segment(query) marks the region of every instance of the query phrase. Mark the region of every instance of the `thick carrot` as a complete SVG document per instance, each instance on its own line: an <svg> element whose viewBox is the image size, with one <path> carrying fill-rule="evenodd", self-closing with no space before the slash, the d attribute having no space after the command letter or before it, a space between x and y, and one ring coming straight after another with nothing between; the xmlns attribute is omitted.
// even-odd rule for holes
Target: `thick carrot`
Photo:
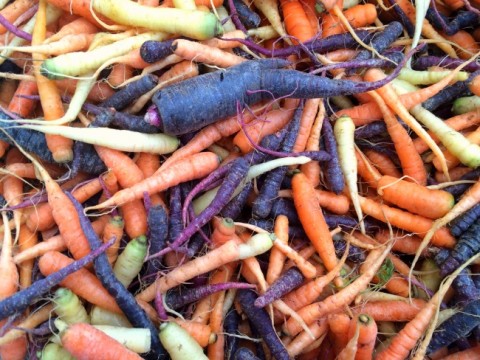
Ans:
<svg viewBox="0 0 480 360"><path fill-rule="evenodd" d="M96 276L86 269L82 269L67 276L60 284L61 285L69 289L80 297L88 301L89 303L94 304L113 312L117 313L121 313L120 309L113 298L102 285L100 281ZM72 263L72 259L56 251L49 251L40 257L38 264L41 272L45 277L59 270Z"/></svg>
<svg viewBox="0 0 480 360"><path fill-rule="evenodd" d="M469 59L480 51L480 46L473 37L470 33L464 30L458 30L455 34L451 35L441 34L446 40L450 41L458 46L457 53L459 58L465 60Z"/></svg>
<svg viewBox="0 0 480 360"><path fill-rule="evenodd" d="M375 320L366 314L359 314L354 317L351 322L348 334L349 337L352 337L355 332L355 327L358 326L359 328L359 334L357 342L357 350L355 354L355 360L368 360L372 359L373 352L376 340L378 330Z"/></svg>
<svg viewBox="0 0 480 360"><path fill-rule="evenodd" d="M142 360L141 356L128 349L121 343L91 325L84 323L77 323L68 326L67 329L60 332L60 336L63 347L69 351L76 359L81 360L93 359L94 358L109 360L121 359L130 360Z"/></svg>
<svg viewBox="0 0 480 360"><path fill-rule="evenodd" d="M183 182L202 177L208 174L218 167L219 163L219 159L214 153L208 152L202 152L177 162L164 170L161 169L152 176L128 188L120 190L109 199L100 204L86 208L86 210L100 209L115 206L119 206L134 200L143 198L145 192L151 194L162 191Z"/></svg>
<svg viewBox="0 0 480 360"><path fill-rule="evenodd" d="M38 91L37 83L33 81L22 80L19 84L15 93L10 102L8 106L8 110L16 114L22 118L26 118L30 116L36 105L37 101L22 96L25 95L37 95Z"/></svg>
<svg viewBox="0 0 480 360"><path fill-rule="evenodd" d="M375 6L372 4L359 4L343 11L344 15L352 27L355 28L364 27L373 23L377 17L377 12ZM335 15L329 12L322 17L322 37L326 37L346 32L347 30Z"/></svg>
<svg viewBox="0 0 480 360"><path fill-rule="evenodd" d="M327 319L329 327L330 337L335 346L334 347L337 356L341 350L345 348L349 340L347 336L352 321L348 315L344 313L330 314Z"/></svg>
<svg viewBox="0 0 480 360"><path fill-rule="evenodd" d="M280 0L281 9L282 9L284 23L287 33L293 37L293 43L304 42L311 39L315 36L315 29L311 27L310 21L309 20L300 1L296 0Z"/></svg>
<svg viewBox="0 0 480 360"><path fill-rule="evenodd" d="M379 301L367 302L352 309L355 314L360 314L362 313L367 314L377 322L384 321L403 322L412 320L426 304L425 300L413 298L411 301L392 300L394 301Z"/></svg>

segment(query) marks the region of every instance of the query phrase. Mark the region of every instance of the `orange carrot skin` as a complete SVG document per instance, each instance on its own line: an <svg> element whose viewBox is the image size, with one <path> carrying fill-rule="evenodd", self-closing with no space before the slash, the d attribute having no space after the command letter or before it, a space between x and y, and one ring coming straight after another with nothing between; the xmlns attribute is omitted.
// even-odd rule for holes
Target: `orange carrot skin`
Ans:
<svg viewBox="0 0 480 360"><path fill-rule="evenodd" d="M102 285L99 279L92 273L84 268L68 276L59 284L69 289L76 294L91 303L116 313L122 313L115 300ZM40 258L38 264L41 272L45 277L59 270L72 263L74 260L56 251L49 251Z"/></svg>
<svg viewBox="0 0 480 360"><path fill-rule="evenodd" d="M349 338L352 338L355 332L355 326L358 324L360 327L359 331L359 335L357 345L357 351L355 355L355 360L371 360L374 347L378 330L377 325L374 319L369 316L365 314L359 314L354 317L350 325L349 332Z"/></svg>
<svg viewBox="0 0 480 360"><path fill-rule="evenodd" d="M403 322L412 320L425 305L426 300L413 298L411 304L407 301L380 301L370 302L360 305L356 308L352 309L353 312L358 314L362 313L367 314L377 322L380 321L384 321Z"/></svg>
<svg viewBox="0 0 480 360"><path fill-rule="evenodd" d="M300 2L296 0L281 0L281 5L282 11L284 15L284 21L286 30L288 34L294 37L293 43L303 42L307 41L315 36L315 30L311 26L310 22Z"/></svg>
<svg viewBox="0 0 480 360"><path fill-rule="evenodd" d="M24 360L27 354L28 346L28 340L25 334L0 347L0 358L7 360Z"/></svg>
<svg viewBox="0 0 480 360"><path fill-rule="evenodd" d="M141 356L126 348L120 343L103 332L88 324L84 323L77 323L69 326L65 331L60 333L62 344L76 359L81 360L99 359L106 360L142 360Z"/></svg>
<svg viewBox="0 0 480 360"><path fill-rule="evenodd" d="M385 200L405 209L412 213L417 214L432 219L436 219L443 216L454 206L455 200L452 194L442 190L432 190L418 184L392 177L384 174L379 180L377 184L377 188L379 192ZM415 201L411 200L414 195Z"/></svg>

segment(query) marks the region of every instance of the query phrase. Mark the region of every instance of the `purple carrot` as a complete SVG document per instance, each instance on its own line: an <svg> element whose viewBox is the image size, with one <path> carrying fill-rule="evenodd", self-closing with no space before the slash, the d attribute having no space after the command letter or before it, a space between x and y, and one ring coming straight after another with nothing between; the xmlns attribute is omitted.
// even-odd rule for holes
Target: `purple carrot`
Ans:
<svg viewBox="0 0 480 360"><path fill-rule="evenodd" d="M470 183L458 184L449 186L443 189L446 191L450 192L457 199L462 196L462 195L466 190L472 186L472 184ZM461 177L459 180L472 180L476 181L479 180L480 174L480 168L476 168Z"/></svg>
<svg viewBox="0 0 480 360"><path fill-rule="evenodd" d="M431 55L419 57L413 62L412 67L417 70L426 70L430 67L436 66L440 66L449 69L453 69L459 66L465 62L465 60L457 59L446 56L436 56ZM476 62L471 62L462 69L465 71L472 72L480 70L480 63Z"/></svg>
<svg viewBox="0 0 480 360"><path fill-rule="evenodd" d="M383 120L379 120L381 121L376 121L356 128L354 134L355 139L367 138L374 137L387 134L387 131L385 123Z"/></svg>
<svg viewBox="0 0 480 360"><path fill-rule="evenodd" d="M97 276L100 281L105 288L114 298L119 307L134 327L143 328L147 328L150 330L152 347L150 355L158 358L167 358L167 352L163 347L158 337L158 330L141 307L140 307L135 298L116 277L108 260L107 255L103 253L94 259L94 269ZM92 250L99 248L103 244L95 232L90 221L85 215L82 205L75 199L71 193L65 192L74 206L80 221L80 225L84 234L87 239Z"/></svg>
<svg viewBox="0 0 480 360"><path fill-rule="evenodd" d="M140 55L143 60L148 63L154 63L172 54L173 52L171 45L172 45L174 39L171 39L163 41L157 41L153 40L145 41L140 48Z"/></svg>
<svg viewBox="0 0 480 360"><path fill-rule="evenodd" d="M0 14L0 24L6 28L8 32L10 32L19 37L30 42L32 41L32 35L20 29L8 21L4 16Z"/></svg>
<svg viewBox="0 0 480 360"><path fill-rule="evenodd" d="M312 73L323 73L327 71L338 69L347 69L352 70L362 68L378 67L379 68L393 68L404 59L404 55L400 52L392 52L387 55L387 59L370 59L370 58L358 60L354 59L350 61L337 63L321 67L313 71Z"/></svg>
<svg viewBox="0 0 480 360"><path fill-rule="evenodd" d="M168 230L169 218L166 209L161 205L157 205L151 207L147 215L148 232L149 246L148 250L149 254L153 254L164 249L166 246L168 234ZM146 274L150 274L159 271L161 267L161 259L156 258L148 262Z"/></svg>
<svg viewBox="0 0 480 360"><path fill-rule="evenodd" d="M241 191L241 192L228 202L225 206L220 212L220 215L225 218L230 218L235 220L239 217L242 212L250 194L253 188L253 181L248 182Z"/></svg>
<svg viewBox="0 0 480 360"><path fill-rule="evenodd" d="M167 306L175 310L182 308L182 307L195 302L217 292L232 289L254 289L256 285L240 282L224 282L226 283L209 284L193 288L176 288L167 292L165 299Z"/></svg>
<svg viewBox="0 0 480 360"><path fill-rule="evenodd" d="M139 97L147 92L151 90L157 85L158 81L158 76L151 74L147 74L139 79L128 84L100 104L98 106L109 108L113 108L118 111L118 110L122 110Z"/></svg>
<svg viewBox="0 0 480 360"><path fill-rule="evenodd" d="M349 245L349 251L347 256L347 260L357 264L363 263L364 262L366 258L365 251L358 247L353 245ZM346 249L346 243L343 239L339 239L338 241L336 238L334 242L335 252L338 258L342 257Z"/></svg>
<svg viewBox="0 0 480 360"><path fill-rule="evenodd" d="M257 296L253 290L242 290L237 291L237 299L244 313L249 319L251 324L257 331L267 347L269 348L272 355L276 360L289 360L290 357L284 345L280 340L272 324L272 322L267 312L262 308L257 308L254 304L257 298Z"/></svg>
<svg viewBox="0 0 480 360"><path fill-rule="evenodd" d="M325 119L323 123L321 132L324 146L326 151L330 154L331 158L329 162L325 164L325 173L324 173L330 189L336 194L340 194L343 190L345 186L345 183L342 171L340 165L335 137L333 133L333 129L328 119Z"/></svg>
<svg viewBox="0 0 480 360"><path fill-rule="evenodd" d="M430 111L434 111L444 104L448 104L459 97L469 94L468 84L469 80L464 81L458 81L453 84L446 87L436 94L421 104L424 108ZM475 74L479 75L477 72L469 75L471 80Z"/></svg>
<svg viewBox="0 0 480 360"><path fill-rule="evenodd" d="M458 217L452 221L449 225L449 229L451 234L456 237L460 237L472 224L480 218L480 204L477 204L472 208L468 210Z"/></svg>
<svg viewBox="0 0 480 360"><path fill-rule="evenodd" d="M156 295L155 293L155 298L154 302L155 308L157 312L159 319L163 321L167 321L168 319L168 315L165 308L163 300L163 297L161 293L157 291Z"/></svg>
<svg viewBox="0 0 480 360"><path fill-rule="evenodd" d="M225 334L225 360L232 360L234 355L238 348L239 339L236 335L241 335L238 329L241 320L239 315L236 310L232 307L225 316L223 324L223 330Z"/></svg>
<svg viewBox="0 0 480 360"><path fill-rule="evenodd" d="M281 186L282 181L288 170L288 166L282 166L271 171L264 176L265 180L262 185L258 194L252 205L252 214L254 217L263 218L267 217L271 211L275 197L276 199ZM293 119L289 123L286 128L287 134L283 141L279 150L287 153L291 152L295 143L300 127L300 122L303 111L303 105L298 106L294 113Z"/></svg>
<svg viewBox="0 0 480 360"><path fill-rule="evenodd" d="M413 37L415 28L413 24L405 13L400 6L397 5L395 0L388 0L388 1L393 8L394 11L405 28L409 36L409 37Z"/></svg>
<svg viewBox="0 0 480 360"><path fill-rule="evenodd" d="M261 18L256 12L251 9L241 0L229 0L223 3L228 11L237 29L238 29L246 33L246 28L250 29L259 27L261 22Z"/></svg>
<svg viewBox="0 0 480 360"><path fill-rule="evenodd" d="M104 251L114 243L114 239L112 239L82 258L73 262L60 270L42 279L35 282L27 288L21 290L11 296L6 298L0 302L0 321L14 314L21 313L26 309L37 299L39 299L69 275L79 270L91 262L100 255L104 253Z"/></svg>
<svg viewBox="0 0 480 360"><path fill-rule="evenodd" d="M169 209L168 232L168 242L172 242L178 237L185 227L185 223L182 218L182 199L181 186L177 185L170 189L169 204ZM159 251L153 252L151 254L158 252Z"/></svg>
<svg viewBox="0 0 480 360"><path fill-rule="evenodd" d="M241 20L238 12L237 9L238 2L236 3L232 0L227 0L227 1L225 6L230 15L230 18L234 24L236 28L246 34L247 30ZM247 9L248 7L244 5Z"/></svg>
<svg viewBox="0 0 480 360"><path fill-rule="evenodd" d="M285 272L267 289L265 293L260 296L255 300L254 305L258 308L262 308L271 303L279 299L286 294L293 290L299 286L303 283L305 278L300 271L296 267L292 267Z"/></svg>
<svg viewBox="0 0 480 360"><path fill-rule="evenodd" d="M454 35L460 30L471 27L477 26L480 21L480 17L479 14L469 11L461 11L456 14L451 20L447 17L441 14L436 7L435 3L431 2L431 7L427 10L426 17L436 29L443 31L447 35Z"/></svg>
<svg viewBox="0 0 480 360"><path fill-rule="evenodd" d="M245 347L240 347L235 353L233 359L236 360L259 360L262 358L257 357L250 349Z"/></svg>

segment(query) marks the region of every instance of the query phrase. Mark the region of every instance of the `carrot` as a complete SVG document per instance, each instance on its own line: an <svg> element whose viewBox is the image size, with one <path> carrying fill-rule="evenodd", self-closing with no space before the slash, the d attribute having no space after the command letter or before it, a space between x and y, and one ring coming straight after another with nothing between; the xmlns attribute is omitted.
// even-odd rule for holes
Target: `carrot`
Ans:
<svg viewBox="0 0 480 360"><path fill-rule="evenodd" d="M31 114L35 107L38 102L21 96L26 95L36 95L38 91L37 83L33 81L22 80L19 84L14 95L11 100L9 104L7 109L12 112L16 114L22 118L27 118Z"/></svg>
<svg viewBox="0 0 480 360"><path fill-rule="evenodd" d="M222 5L223 1L221 0L195 0L195 4L198 6L205 6L209 8L215 7L216 8L220 7Z"/></svg>
<svg viewBox="0 0 480 360"><path fill-rule="evenodd" d="M442 358L442 360L468 360L479 356L480 354L480 344L469 349L457 352L454 353L449 355ZM463 0L462 3L463 5Z"/></svg>
<svg viewBox="0 0 480 360"><path fill-rule="evenodd" d="M345 348L348 342L348 338L347 335L352 321L348 315L344 313L336 313L328 316L327 320L329 327L329 332L331 341L333 342L335 351L338 356L341 350Z"/></svg>
<svg viewBox="0 0 480 360"><path fill-rule="evenodd" d="M300 1L296 0L280 0L280 3L283 15L284 24L286 31L289 35L293 37L293 43L304 42L309 40L314 37L316 33L314 28L312 28L309 20Z"/></svg>
<svg viewBox="0 0 480 360"><path fill-rule="evenodd" d="M473 37L470 33L464 30L458 30L455 34L451 35L441 34L446 40L450 41L458 46L457 53L459 58L465 60L469 59L480 51L480 46Z"/></svg>
<svg viewBox="0 0 480 360"><path fill-rule="evenodd" d="M225 336L223 333L223 307L225 299L225 295L226 291L222 291L219 295L216 302L213 307L211 315L210 314L209 324L211 331L217 334L216 341L211 344L208 344L207 351L208 359L213 360L223 360L225 357Z"/></svg>
<svg viewBox="0 0 480 360"><path fill-rule="evenodd" d="M387 175L398 178L401 177L401 174L394 162L386 155L372 149L368 149L364 151L365 155L371 162L383 175Z"/></svg>
<svg viewBox="0 0 480 360"><path fill-rule="evenodd" d="M60 285L69 289L77 295L91 303L116 313L121 313L120 309L113 298L101 284L100 280L87 269L82 269L67 276L64 280L60 282ZM41 272L45 277L59 270L72 263L74 261L66 256L56 251L49 251L40 257L38 264Z"/></svg>
<svg viewBox="0 0 480 360"><path fill-rule="evenodd" d="M63 346L76 358L80 360L85 360L94 358L111 359L140 360L141 356L128 349L122 344L91 325L84 323L78 323L67 326L67 329L60 332L60 336ZM95 339L94 343L91 339Z"/></svg>
<svg viewBox="0 0 480 360"><path fill-rule="evenodd" d="M28 349L28 340L26 335L22 333L22 335L11 341L7 344L0 347L0 355L2 359L17 360L22 360L26 357Z"/></svg>
<svg viewBox="0 0 480 360"><path fill-rule="evenodd" d="M133 73L134 69L130 66L123 63L118 63L113 66L113 67L108 77L108 82L112 87L116 88L120 86L127 80L133 77Z"/></svg>
<svg viewBox="0 0 480 360"><path fill-rule="evenodd" d="M37 81L38 92L40 96L40 100L45 120L54 120L63 117L64 113L62 101L56 84L42 75L40 70L41 62L47 58L41 54L33 53L32 57L34 64L33 72ZM73 141L57 135L46 135L47 145L52 153L54 159L58 162L67 162L73 160ZM46 0L40 0L34 30L32 36L32 45L36 45L45 40L46 26Z"/></svg>
<svg viewBox="0 0 480 360"><path fill-rule="evenodd" d="M43 42L44 44L57 41L68 35L83 34L95 34L100 30L93 23L89 22L86 18L82 17L77 17L77 18L68 23L63 26L54 34L49 37Z"/></svg>
<svg viewBox="0 0 480 360"><path fill-rule="evenodd" d="M469 89L474 95L479 96L480 96L480 76L478 75L477 75L470 81L468 85Z"/></svg>
<svg viewBox="0 0 480 360"><path fill-rule="evenodd" d="M34 0L16 0L1 10L0 14L7 22L12 23L21 15L30 8L34 6L35 2ZM0 34L4 34L9 30L2 25L0 25Z"/></svg>
<svg viewBox="0 0 480 360"><path fill-rule="evenodd" d="M286 347L288 352L291 357L294 357L305 351L307 347L313 343L317 339L322 339L326 334L328 330L328 324L326 320L320 319L309 326L310 334L308 332L304 331L292 340Z"/></svg>
<svg viewBox="0 0 480 360"><path fill-rule="evenodd" d="M298 104L298 100L292 99L287 99L284 105L281 109L269 111L266 115L250 125L246 126L243 131L237 133L237 134L233 139L233 144L244 154L254 150L248 138L252 139L256 143L260 142L267 135L272 134L284 127L292 118L295 110Z"/></svg>
<svg viewBox="0 0 480 360"><path fill-rule="evenodd" d="M105 252L110 263L113 264L117 258L118 252L123 235L124 231L124 223L123 219L119 216L114 216L106 223L103 232L102 236L103 242L108 242L112 237L116 238L114 244L108 248ZM94 225L95 223L91 224Z"/></svg>
<svg viewBox="0 0 480 360"><path fill-rule="evenodd" d="M217 333L213 332L210 326L189 320L183 320L180 318L169 318L170 321L173 321L179 325L191 335L197 342L203 348L212 343L214 343L217 337Z"/></svg>
<svg viewBox="0 0 480 360"><path fill-rule="evenodd" d="M360 203L364 213L384 222L388 223L399 228L416 233L420 236L426 236L426 233L429 232L433 224L433 221L424 217L381 204L375 201L364 197L360 197ZM447 247L453 247L456 241L446 228L441 228L436 231L432 241L436 246Z"/></svg>
<svg viewBox="0 0 480 360"><path fill-rule="evenodd" d="M177 39L172 44L173 53L181 57L186 60L199 62L224 68L236 65L245 61L245 58L205 44L184 39Z"/></svg>
<svg viewBox="0 0 480 360"><path fill-rule="evenodd" d="M343 11L345 17L353 28L364 27L373 23L377 17L377 12L375 6L372 4L359 4ZM343 33L347 31L343 24L339 21L338 17L328 11L322 18L322 36L323 38L337 34Z"/></svg>
<svg viewBox="0 0 480 360"><path fill-rule="evenodd" d="M20 204L23 198L23 187L24 185L22 179L12 175L8 175L4 178L3 191L3 195L9 206L14 206ZM6 158L6 166L10 165L14 163L22 163L26 161L26 159L20 151L15 148L11 148L8 152ZM18 234L20 230L20 225L23 212L21 209L13 211L14 221L16 230L16 234L15 243L18 239Z"/></svg>
<svg viewBox="0 0 480 360"><path fill-rule="evenodd" d="M304 228L306 233L326 267L329 271L335 268L338 261L333 244L333 240L315 195L315 190L303 173L297 173L293 176L292 183L292 190L294 203L300 220Z"/></svg>
<svg viewBox="0 0 480 360"><path fill-rule="evenodd" d="M390 250L391 245L386 247L378 248L371 250L366 260L362 265L366 270L355 280L335 294L328 297L322 301L313 303L302 308L296 312L300 315L307 325L312 323L314 319L317 319L328 314L339 311L344 305L348 304L354 299L357 294L365 288L377 272ZM282 328L285 332L293 336L297 334L300 329L297 323L289 319Z"/></svg>
<svg viewBox="0 0 480 360"><path fill-rule="evenodd" d="M344 360L355 359L358 348L358 342L360 330L360 325L358 321L351 321L351 325L353 325L353 330L354 328L352 335L350 339L346 345L340 352L337 357L338 360Z"/></svg>
<svg viewBox="0 0 480 360"><path fill-rule="evenodd" d="M38 243L34 246L19 253L14 256L15 263L20 264L27 261L31 261L49 251L55 250L61 252L67 249L64 239L61 235L57 235L51 237L48 239ZM20 265L21 267L24 265Z"/></svg>
<svg viewBox="0 0 480 360"><path fill-rule="evenodd" d="M8 47L10 49L14 51L19 51L27 53L36 53L46 55L58 55L69 52L78 51L82 51L87 50L95 35L93 34L74 34L65 36L60 40L46 44L41 44L28 46Z"/></svg>
<svg viewBox="0 0 480 360"><path fill-rule="evenodd" d="M18 287L19 277L18 269L13 261L13 242L6 212L2 212L2 217L4 225L3 240L2 247L0 255L0 275L3 280L0 287L0 299L6 298L17 292Z"/></svg>
<svg viewBox="0 0 480 360"><path fill-rule="evenodd" d="M290 44L292 42L288 38L288 36L282 23L281 18L278 7L278 0L254 0L253 2L256 8L265 16L279 36L285 39L286 42Z"/></svg>
<svg viewBox="0 0 480 360"><path fill-rule="evenodd" d="M22 225L19 232L18 239L18 243L20 252L24 252L28 249L30 249L38 243L38 236L36 232L31 232L26 225ZM19 266L19 283L21 288L26 288L31 285L32 281L32 272L34 264L34 258L29 260L25 261ZM17 264L19 263L15 261L15 257L14 256L13 261Z"/></svg>
<svg viewBox="0 0 480 360"><path fill-rule="evenodd" d="M348 333L350 338L355 331L355 326L352 325L356 323L359 328L359 334L357 342L357 350L355 356L355 360L365 360L372 359L372 355L377 335L377 324L373 318L366 314L359 314L354 317L350 325L349 331Z"/></svg>
<svg viewBox="0 0 480 360"><path fill-rule="evenodd" d="M203 152L180 161L166 169L157 171L154 175L128 188L120 190L109 199L100 204L86 208L86 210L91 210L105 208L113 206L119 206L134 200L143 198L145 192L151 194L162 191L185 181L202 177L214 170L219 165L219 160L215 154L208 152Z"/></svg>
<svg viewBox="0 0 480 360"><path fill-rule="evenodd" d="M277 280L281 273L286 259L286 255L277 247L275 247L270 251L269 263L266 275L266 279L269 285L270 285ZM288 218L284 215L280 215L275 218L274 232L277 238L277 242L283 242L284 244L288 244L288 229L289 223Z"/></svg>

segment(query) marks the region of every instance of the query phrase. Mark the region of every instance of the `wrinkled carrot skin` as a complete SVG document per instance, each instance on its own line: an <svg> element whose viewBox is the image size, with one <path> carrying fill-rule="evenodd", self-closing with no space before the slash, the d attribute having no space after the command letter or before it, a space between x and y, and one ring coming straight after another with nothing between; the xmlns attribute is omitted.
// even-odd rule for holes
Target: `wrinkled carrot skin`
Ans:
<svg viewBox="0 0 480 360"><path fill-rule="evenodd" d="M427 301L413 298L411 303L408 301L384 301L368 302L352 309L355 314L364 313L372 317L376 322L381 321L403 322L412 320L425 305Z"/></svg>
<svg viewBox="0 0 480 360"><path fill-rule="evenodd" d="M293 37L293 43L304 42L311 39L315 36L315 29L312 27L308 17L307 16L301 3L297 0L280 0L281 9L282 9L285 27L287 33Z"/></svg>

